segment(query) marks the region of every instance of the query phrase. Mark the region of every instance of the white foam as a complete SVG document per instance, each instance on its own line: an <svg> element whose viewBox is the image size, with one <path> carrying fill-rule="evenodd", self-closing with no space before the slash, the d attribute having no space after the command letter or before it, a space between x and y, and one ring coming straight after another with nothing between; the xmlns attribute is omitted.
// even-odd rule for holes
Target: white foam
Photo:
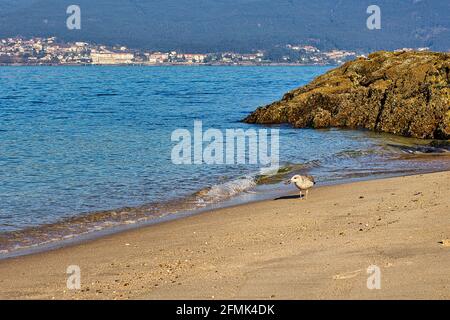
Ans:
<svg viewBox="0 0 450 320"><path fill-rule="evenodd" d="M198 200L199 203L213 203L225 200L230 198L238 194L248 190L255 187L256 185L255 177L251 176L246 176L241 178L229 181L219 184L213 186L207 191L205 195Z"/></svg>

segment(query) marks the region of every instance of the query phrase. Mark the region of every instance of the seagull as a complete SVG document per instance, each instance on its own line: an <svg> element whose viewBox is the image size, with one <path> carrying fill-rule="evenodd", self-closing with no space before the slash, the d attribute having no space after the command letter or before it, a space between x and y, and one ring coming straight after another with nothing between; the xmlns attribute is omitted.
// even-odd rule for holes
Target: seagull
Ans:
<svg viewBox="0 0 450 320"><path fill-rule="evenodd" d="M309 175L305 176L299 175L294 175L290 180L286 181L286 184L294 183L296 187L300 190L300 199L304 198L303 197L302 191L305 191L305 199L307 199L308 195L308 190L314 186L316 182L315 181L313 176L309 176Z"/></svg>

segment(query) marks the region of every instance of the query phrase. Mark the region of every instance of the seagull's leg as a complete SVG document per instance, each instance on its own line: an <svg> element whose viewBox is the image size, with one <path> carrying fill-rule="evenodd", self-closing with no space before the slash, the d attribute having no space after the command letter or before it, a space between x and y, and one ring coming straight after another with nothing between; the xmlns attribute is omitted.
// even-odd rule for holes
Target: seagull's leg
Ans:
<svg viewBox="0 0 450 320"><path fill-rule="evenodd" d="M300 199L302 199L303 195L302 196L302 191L300 189Z"/></svg>
<svg viewBox="0 0 450 320"><path fill-rule="evenodd" d="M307 188L306 193L305 199L307 200L308 198L308 194L309 190Z"/></svg>

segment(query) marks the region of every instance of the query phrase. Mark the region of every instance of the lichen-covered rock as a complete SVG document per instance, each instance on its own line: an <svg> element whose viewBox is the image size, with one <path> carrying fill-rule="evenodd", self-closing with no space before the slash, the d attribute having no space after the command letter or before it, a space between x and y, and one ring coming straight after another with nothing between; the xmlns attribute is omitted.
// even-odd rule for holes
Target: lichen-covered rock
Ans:
<svg viewBox="0 0 450 320"><path fill-rule="evenodd" d="M244 122L261 124L288 123L300 128L309 127L317 128L334 127L360 128L420 138L450 139L450 54L427 52L381 52L372 53L368 58L358 58L326 73L305 86L286 93L282 99L267 106L259 108L246 118Z"/></svg>

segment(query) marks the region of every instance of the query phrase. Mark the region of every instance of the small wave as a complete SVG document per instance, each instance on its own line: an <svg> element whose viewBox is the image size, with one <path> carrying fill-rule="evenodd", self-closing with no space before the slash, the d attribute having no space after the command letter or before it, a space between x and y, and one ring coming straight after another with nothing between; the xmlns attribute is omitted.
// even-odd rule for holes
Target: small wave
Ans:
<svg viewBox="0 0 450 320"><path fill-rule="evenodd" d="M16 100L24 97L22 96L6 96L4 97L0 97L1 100Z"/></svg>
<svg viewBox="0 0 450 320"><path fill-rule="evenodd" d="M33 100L29 102L32 104L44 104L45 102L46 101L38 100Z"/></svg>
<svg viewBox="0 0 450 320"><path fill-rule="evenodd" d="M383 153L383 151L382 150L372 149L365 149L363 150L345 150L341 151L336 154L335 153L335 157L340 158L349 158L351 159L356 158L378 154Z"/></svg>
<svg viewBox="0 0 450 320"><path fill-rule="evenodd" d="M433 143L433 142L427 145L421 145L407 146L391 144L387 145L403 153L416 155L425 154L438 154L449 153L450 151L450 146L449 144L445 144Z"/></svg>
<svg viewBox="0 0 450 320"><path fill-rule="evenodd" d="M115 96L119 95L115 93L97 93L96 96L99 97Z"/></svg>
<svg viewBox="0 0 450 320"><path fill-rule="evenodd" d="M248 191L256 186L256 176L247 176L215 185L201 190L195 194L196 198L196 202L200 205L206 205L223 201L231 198L245 191Z"/></svg>

